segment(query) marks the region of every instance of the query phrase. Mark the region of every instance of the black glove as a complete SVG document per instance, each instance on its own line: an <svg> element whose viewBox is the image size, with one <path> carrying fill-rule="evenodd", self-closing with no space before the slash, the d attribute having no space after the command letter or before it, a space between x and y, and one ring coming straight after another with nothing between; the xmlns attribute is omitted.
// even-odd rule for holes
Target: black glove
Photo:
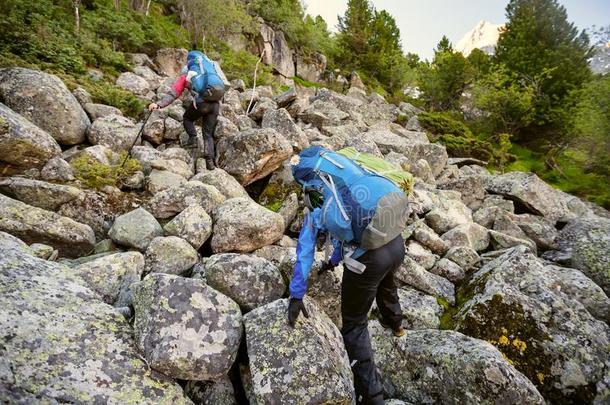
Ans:
<svg viewBox="0 0 610 405"><path fill-rule="evenodd" d="M288 320L291 327L294 327L296 321L298 317L300 312L302 312L304 317L309 318L308 314L303 303L302 299L290 298L289 302L288 311Z"/></svg>
<svg viewBox="0 0 610 405"><path fill-rule="evenodd" d="M329 270L333 271L335 267L330 260L328 261L323 263L317 274L320 275L321 275L327 271Z"/></svg>

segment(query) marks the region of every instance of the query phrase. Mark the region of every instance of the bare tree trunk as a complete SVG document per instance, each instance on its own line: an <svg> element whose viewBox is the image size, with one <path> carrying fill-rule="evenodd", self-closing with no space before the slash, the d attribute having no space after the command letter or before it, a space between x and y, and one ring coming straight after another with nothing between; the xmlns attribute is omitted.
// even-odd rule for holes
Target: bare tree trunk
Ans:
<svg viewBox="0 0 610 405"><path fill-rule="evenodd" d="M120 1L122 0L114 0L114 6L116 11L119 11L120 9Z"/></svg>
<svg viewBox="0 0 610 405"><path fill-rule="evenodd" d="M75 31L76 35L79 35L80 31L80 12L79 8L80 6L81 0L73 0L74 11L75 17Z"/></svg>
<svg viewBox="0 0 610 405"><path fill-rule="evenodd" d="M152 0L148 0L146 6L145 11L145 15L148 16L149 14L150 7L151 3Z"/></svg>

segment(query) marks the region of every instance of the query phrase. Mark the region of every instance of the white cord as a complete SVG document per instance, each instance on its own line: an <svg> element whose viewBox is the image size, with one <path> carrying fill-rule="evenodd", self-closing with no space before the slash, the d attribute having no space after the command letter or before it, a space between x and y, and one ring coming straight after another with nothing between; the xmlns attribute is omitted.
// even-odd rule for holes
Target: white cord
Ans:
<svg viewBox="0 0 610 405"><path fill-rule="evenodd" d="M265 47L261 54L259 59L256 64L255 68L254 77L254 82L252 92L252 96L250 102L246 111L246 114L248 114L252 105L254 98L256 86L257 78L257 73L259 65L266 51Z"/></svg>

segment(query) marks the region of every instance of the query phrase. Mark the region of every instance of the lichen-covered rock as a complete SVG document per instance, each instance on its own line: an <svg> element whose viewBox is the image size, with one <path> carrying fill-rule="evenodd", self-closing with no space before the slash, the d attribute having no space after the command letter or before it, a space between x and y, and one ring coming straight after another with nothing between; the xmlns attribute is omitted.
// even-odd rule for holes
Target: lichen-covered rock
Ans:
<svg viewBox="0 0 610 405"><path fill-rule="evenodd" d="M301 129L295 124L287 110L283 108L276 110L270 109L264 114L261 125L262 128L270 128L274 129L281 134L291 143L294 150L297 151L301 151L309 146L309 141Z"/></svg>
<svg viewBox="0 0 610 405"><path fill-rule="evenodd" d="M400 304L403 316L402 326L406 329L410 330L429 329L439 329L440 323L440 317L443 313L443 307L438 303L436 298L430 295L421 292L411 287L403 287L397 289ZM372 312L379 314L376 300L373 304Z"/></svg>
<svg viewBox="0 0 610 405"><path fill-rule="evenodd" d="M29 248L31 255L40 258L44 260L49 260L54 261L58 256L58 251L51 246L39 243L33 243Z"/></svg>
<svg viewBox="0 0 610 405"><path fill-rule="evenodd" d="M225 201L225 197L214 187L197 181L189 181L189 182L169 188L157 193L147 204L147 209L157 218L168 218L180 213L189 206L195 204L201 205L207 213L212 213L221 204Z"/></svg>
<svg viewBox="0 0 610 405"><path fill-rule="evenodd" d="M158 74L173 77L178 76L180 73L182 68L186 62L186 59L188 51L183 48L163 48L158 50L153 60Z"/></svg>
<svg viewBox="0 0 610 405"><path fill-rule="evenodd" d="M396 272L395 277L398 281L415 288L430 295L443 299L451 304L455 304L455 288L453 284L445 278L429 272L411 258L407 256L402 264Z"/></svg>
<svg viewBox="0 0 610 405"><path fill-rule="evenodd" d="M151 241L156 237L163 235L163 230L158 222L149 212L142 208L137 209L117 217L108 234L111 239L118 244L135 248L142 252L146 250Z"/></svg>
<svg viewBox="0 0 610 405"><path fill-rule="evenodd" d="M182 176L171 171L152 169L148 177L146 187L148 191L152 194L156 194L171 187L178 186L187 182L187 180Z"/></svg>
<svg viewBox="0 0 610 405"><path fill-rule="evenodd" d="M205 277L208 285L232 299L239 305L243 312L247 312L276 300L282 297L286 289L281 273L275 265L268 261L259 257L240 254L227 253L212 255L205 263Z"/></svg>
<svg viewBox="0 0 610 405"><path fill-rule="evenodd" d="M426 215L426 220L428 224L433 230L439 234L442 234L461 224L467 224L472 222L472 215L470 209L460 201L449 199L440 199L440 205L436 207Z"/></svg>
<svg viewBox="0 0 610 405"><path fill-rule="evenodd" d="M582 300L594 291L594 284L583 275L575 278L573 273L558 272L555 267L546 265L522 246L513 249L484 266L469 281L467 289L471 298L462 306L457 315L456 329L466 334L492 342L522 372L535 384L549 402L565 402L590 403L596 395L596 384L603 379L610 365L608 350L610 343L610 328L603 322L596 320L586 308L593 308L596 313L605 300Z"/></svg>
<svg viewBox="0 0 610 405"><path fill-rule="evenodd" d="M298 116L303 122L310 124L320 129L329 126L336 126L345 124L349 116L349 114L341 110L331 103L321 100L315 100L314 102L304 108L304 110L299 113Z"/></svg>
<svg viewBox="0 0 610 405"><path fill-rule="evenodd" d="M0 331L0 362L2 370L0 380L0 397L9 403L133 403L188 404L179 385L150 369L133 347L132 328L114 308L99 301L95 293L82 285L77 276L64 266L32 257L8 248L0 256L0 317L2 324Z"/></svg>
<svg viewBox="0 0 610 405"><path fill-rule="evenodd" d="M310 300L306 297L304 301L310 318L300 316L294 329L288 325L286 314L288 300L278 300L250 312L244 316L253 395L256 403L295 403L308 404L321 403L350 404L355 401L351 370L340 333L324 313Z"/></svg>
<svg viewBox="0 0 610 405"><path fill-rule="evenodd" d="M455 246L448 250L444 257L459 265L462 268L467 271L473 266L480 261L480 257L475 250L468 246Z"/></svg>
<svg viewBox="0 0 610 405"><path fill-rule="evenodd" d="M424 224L421 224L414 229L413 234L413 238L436 254L444 254L449 248L448 244L430 228Z"/></svg>
<svg viewBox="0 0 610 405"><path fill-rule="evenodd" d="M447 279L455 284L457 284L463 280L465 276L465 271L457 264L446 258L442 258L436 262L436 264L429 271L434 274L438 275Z"/></svg>
<svg viewBox="0 0 610 405"><path fill-rule="evenodd" d="M192 401L196 405L238 405L235 395L235 392L231 381L226 377L219 381L188 381L184 389L185 393Z"/></svg>
<svg viewBox="0 0 610 405"><path fill-rule="evenodd" d="M558 241L559 246L563 249L571 250L569 265L580 270L598 284L610 296L610 220L602 217L593 217L591 218L583 218L575 220L567 224L561 231Z"/></svg>
<svg viewBox="0 0 610 405"><path fill-rule="evenodd" d="M52 181L67 182L75 180L73 170L69 163L59 157L56 157L51 159L45 164L40 173L41 178L46 181Z"/></svg>
<svg viewBox="0 0 610 405"><path fill-rule="evenodd" d="M217 208L211 245L214 253L227 252L250 252L266 245L272 244L282 237L285 225L282 216L261 206L248 198L231 198Z"/></svg>
<svg viewBox="0 0 610 405"><path fill-rule="evenodd" d="M534 385L522 374L518 371L490 344L484 341L466 336L454 331L440 330L422 330L408 331L405 337L395 338L376 321L370 321L369 331L378 366L387 392L391 397L414 403L516 404L545 404L544 400Z"/></svg>
<svg viewBox="0 0 610 405"><path fill-rule="evenodd" d="M32 254L31 250L26 243L22 241L18 238L12 235L5 232L0 231L0 250L5 251L12 249L20 251L27 254Z"/></svg>
<svg viewBox="0 0 610 405"><path fill-rule="evenodd" d="M116 152L127 151L135 141L139 128L133 121L128 118L118 115L108 115L96 119L87 130L87 138L92 145L102 145Z"/></svg>
<svg viewBox="0 0 610 405"><path fill-rule="evenodd" d="M199 258L197 251L184 239L174 236L158 237L151 241L145 253L146 269L146 273L162 273L179 275L191 269L197 262Z"/></svg>
<svg viewBox="0 0 610 405"><path fill-rule="evenodd" d="M90 123L89 119L78 101L58 77L39 71L16 67L0 69L0 101L48 133L58 142L65 145L73 145L81 143L85 140L85 132Z"/></svg>
<svg viewBox="0 0 610 405"><path fill-rule="evenodd" d="M520 214L516 215L509 213L507 215L511 220L515 224L525 233L526 237L536 243L537 247L541 250L549 250L557 248L556 240L559 236L559 233L554 226L553 222L543 217L529 214Z"/></svg>
<svg viewBox="0 0 610 405"><path fill-rule="evenodd" d="M51 159L61 155L61 149L57 142L48 133L34 125L24 117L14 112L4 104L0 103L0 162L13 172L23 171L32 168L41 168Z"/></svg>
<svg viewBox="0 0 610 405"><path fill-rule="evenodd" d="M111 106L102 104L92 103L87 103L82 106L92 121L98 118L110 115L122 115L122 112L118 108Z"/></svg>
<svg viewBox="0 0 610 405"><path fill-rule="evenodd" d="M216 168L213 170L207 170L197 174L191 180L201 182L215 187L228 199L236 197L249 197L249 195L240 183L232 176L222 169Z"/></svg>
<svg viewBox="0 0 610 405"><path fill-rule="evenodd" d="M143 96L147 95L150 90L149 84L147 80L131 72L124 72L119 75L116 81L116 85L121 88L129 91L137 95Z"/></svg>
<svg viewBox="0 0 610 405"><path fill-rule="evenodd" d="M167 110L158 109L152 111L148 119L144 125L142 131L142 135L143 139L148 141L155 145L159 145L163 141L165 130L165 119L167 116Z"/></svg>
<svg viewBox="0 0 610 405"><path fill-rule="evenodd" d="M494 247L494 250L499 250L513 247L522 245L528 247L531 252L536 253L537 249L535 243L530 240L526 238L521 239L504 233L492 230L489 230L489 234L492 246Z"/></svg>
<svg viewBox="0 0 610 405"><path fill-rule="evenodd" d="M441 238L447 242L449 246L453 247L460 246L467 246L478 252L483 251L489 246L490 238L488 230L484 227L473 222L469 222L457 226L443 234Z"/></svg>
<svg viewBox="0 0 610 405"><path fill-rule="evenodd" d="M184 210L163 227L167 235L177 236L187 241L196 251L200 248L210 236L212 232L212 219L204 209L199 204L193 204Z"/></svg>
<svg viewBox="0 0 610 405"><path fill-rule="evenodd" d="M167 274L151 274L135 286L134 297L135 319L134 325L135 339L137 345L152 368L171 377L189 380L217 380L226 376L236 356L242 334L241 313L237 304L227 297L211 288L201 281Z"/></svg>
<svg viewBox="0 0 610 405"><path fill-rule="evenodd" d="M138 252L124 252L108 255L80 265L72 269L76 274L83 279L92 290L98 293L103 301L109 304L117 304L114 306L129 306L132 302L132 295L131 288L134 283L139 282L144 269L144 258L142 254Z"/></svg>
<svg viewBox="0 0 610 405"><path fill-rule="evenodd" d="M406 254L421 265L427 270L433 267L439 257L427 249L417 242L412 240L407 243Z"/></svg>
<svg viewBox="0 0 610 405"><path fill-rule="evenodd" d="M487 190L492 193L502 195L508 198L519 202L525 206L535 214L541 215L553 221L561 219L570 219L576 217L569 209L566 196L543 181L539 177L532 173L514 172L510 172L499 176L494 176L491 182L487 186Z"/></svg>
<svg viewBox="0 0 610 405"><path fill-rule="evenodd" d="M285 137L273 129L269 128L253 129L240 132L235 136L222 139L217 146L217 153L219 166L235 178L243 185L247 185L268 175L280 167L283 161L292 156L292 145Z"/></svg>
<svg viewBox="0 0 610 405"><path fill-rule="evenodd" d="M139 161L142 167L143 172L146 174L150 173L152 168L151 166L151 162L161 158L161 152L149 146L141 146L137 145L132 148L131 157Z"/></svg>
<svg viewBox="0 0 610 405"><path fill-rule="evenodd" d="M0 191L27 204L48 210L55 211L62 205L76 199L84 199L84 192L75 187L51 183L19 177L8 178L0 179Z"/></svg>
<svg viewBox="0 0 610 405"><path fill-rule="evenodd" d="M87 225L82 224L52 212L28 205L0 194L0 230L10 233L27 243L45 243L59 250L60 255L66 257L76 257L84 255L93 250L95 243L95 236L93 230Z"/></svg>
<svg viewBox="0 0 610 405"><path fill-rule="evenodd" d="M190 164L181 159L169 158L162 158L150 162L151 168L154 169L172 172L181 176L186 179L188 179L192 177L194 173L193 172L194 167Z"/></svg>

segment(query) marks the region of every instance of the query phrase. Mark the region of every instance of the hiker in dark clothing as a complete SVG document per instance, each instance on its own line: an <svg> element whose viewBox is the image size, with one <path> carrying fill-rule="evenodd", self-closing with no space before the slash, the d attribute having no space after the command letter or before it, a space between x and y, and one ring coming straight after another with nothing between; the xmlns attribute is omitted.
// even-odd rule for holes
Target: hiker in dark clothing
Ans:
<svg viewBox="0 0 610 405"><path fill-rule="evenodd" d="M384 326L391 328L397 338L405 334L402 324L402 313L393 275L404 259L405 253L404 241L400 233L408 215L408 204L405 196L390 180L365 171L349 159L319 147L312 147L301 152L299 162L292 167L294 179L303 187L303 198L308 209L299 237L297 247L297 257L291 282L288 315L289 322L293 327L300 313L308 317L307 311L302 300L307 288L307 280L313 263L318 233L328 233L334 246L332 257L324 263L320 272L332 269L343 259L344 265L341 294L342 334L354 376L354 384L359 404L384 404L382 387L376 369L368 329L368 313L375 298L380 312L380 320Z"/></svg>
<svg viewBox="0 0 610 405"><path fill-rule="evenodd" d="M181 146L188 148L198 148L197 136L195 125L195 120L202 119L202 130L205 146L204 154L207 170L215 169L214 158L214 141L213 137L217 122L217 118L220 110L220 102L225 92L224 76L218 65L209 59L202 52L192 51L187 54L187 63L181 74L172 86L170 93L157 103L151 103L148 108L152 111L158 108L165 108L179 98L187 87L193 96L193 102L186 110L183 116L183 126L189 137L188 141Z"/></svg>

